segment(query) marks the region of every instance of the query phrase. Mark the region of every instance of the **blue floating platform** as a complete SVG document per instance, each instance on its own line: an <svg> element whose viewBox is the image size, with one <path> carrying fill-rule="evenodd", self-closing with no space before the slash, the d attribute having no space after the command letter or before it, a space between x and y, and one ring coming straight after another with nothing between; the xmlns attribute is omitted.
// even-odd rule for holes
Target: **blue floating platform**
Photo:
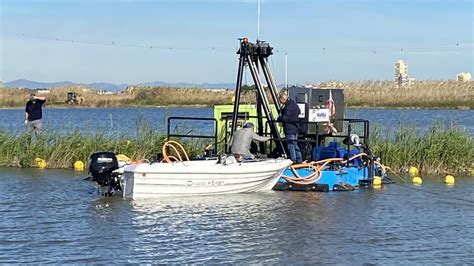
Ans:
<svg viewBox="0 0 474 266"><path fill-rule="evenodd" d="M347 167L343 167L336 169L326 169L322 171L320 177L310 184L298 184L287 181L284 177L280 177L278 182L273 189L277 190L309 191L321 191L325 192L330 191L340 191L353 190L362 187L370 186L372 184L372 180L369 176L369 167L361 167L349 166ZM309 168L301 168L296 170L298 174L301 178L307 177L313 174L314 170L308 167ZM283 172L283 176L291 177L295 178L296 177L291 169L289 168Z"/></svg>

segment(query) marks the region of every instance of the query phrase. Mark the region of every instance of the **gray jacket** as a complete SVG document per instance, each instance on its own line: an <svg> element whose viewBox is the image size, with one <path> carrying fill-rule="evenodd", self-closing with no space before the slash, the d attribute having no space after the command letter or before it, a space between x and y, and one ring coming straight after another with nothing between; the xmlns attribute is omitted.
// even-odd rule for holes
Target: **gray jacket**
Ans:
<svg viewBox="0 0 474 266"><path fill-rule="evenodd" d="M238 154L242 155L247 158L252 157L253 157L251 153L250 152L250 148L252 140L261 141L266 141L270 139L267 137L257 135L253 130L253 128L241 128L234 133L233 138L231 149L232 154Z"/></svg>

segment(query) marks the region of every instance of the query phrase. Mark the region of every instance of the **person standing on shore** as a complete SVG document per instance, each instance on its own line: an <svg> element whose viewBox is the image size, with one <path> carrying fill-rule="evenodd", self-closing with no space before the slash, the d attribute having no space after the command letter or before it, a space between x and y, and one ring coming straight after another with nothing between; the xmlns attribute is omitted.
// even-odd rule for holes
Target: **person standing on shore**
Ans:
<svg viewBox="0 0 474 266"><path fill-rule="evenodd" d="M295 163L302 163L302 155L297 141L298 137L299 125L298 126L300 110L297 104L293 100L289 98L286 90L282 90L279 94L279 102L283 105L279 116L277 121L282 122L283 129L285 134L285 139L290 156L290 159Z"/></svg>
<svg viewBox="0 0 474 266"><path fill-rule="evenodd" d="M41 122L42 116L42 107L45 102L46 102L46 98L44 97L39 97L32 93L29 100L26 104L25 111L25 123L27 127L27 132L31 134L33 132L37 135L39 135L42 131L42 126Z"/></svg>

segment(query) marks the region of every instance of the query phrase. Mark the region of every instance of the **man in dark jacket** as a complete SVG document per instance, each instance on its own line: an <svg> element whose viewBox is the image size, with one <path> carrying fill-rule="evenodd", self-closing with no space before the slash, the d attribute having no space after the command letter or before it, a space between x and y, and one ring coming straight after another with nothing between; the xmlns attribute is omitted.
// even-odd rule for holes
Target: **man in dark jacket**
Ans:
<svg viewBox="0 0 474 266"><path fill-rule="evenodd" d="M46 98L44 97L38 97L34 95L36 94L31 94L29 100L26 104L25 111L25 124L27 125L27 129L28 133L29 133L35 132L36 136L42 132L42 126L41 122L42 116L42 107L46 100Z"/></svg>
<svg viewBox="0 0 474 266"><path fill-rule="evenodd" d="M298 126L300 110L297 104L292 100L288 96L287 91L282 90L279 95L279 100L282 105L282 109L277 121L282 122L283 127L288 150L290 154L290 159L295 163L302 163L302 155L299 147L297 142L298 136L299 126Z"/></svg>

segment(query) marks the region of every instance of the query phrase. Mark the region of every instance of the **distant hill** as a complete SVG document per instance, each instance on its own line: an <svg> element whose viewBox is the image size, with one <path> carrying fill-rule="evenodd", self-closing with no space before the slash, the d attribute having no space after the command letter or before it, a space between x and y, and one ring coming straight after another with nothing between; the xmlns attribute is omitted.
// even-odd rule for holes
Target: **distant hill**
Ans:
<svg viewBox="0 0 474 266"><path fill-rule="evenodd" d="M4 83L4 87L20 87L32 89L41 88L51 88L69 86L76 85L80 85L93 88L100 90L115 91L113 92L124 90L128 85L151 86L176 87L187 88L192 88L227 89L231 89L235 88L235 83L205 83L201 84L191 83L169 83L161 81L148 82L137 84L117 84L101 82L102 83L75 83L70 81L52 82L39 82L22 79L16 80Z"/></svg>
<svg viewBox="0 0 474 266"><path fill-rule="evenodd" d="M153 81L155 82L151 82L141 83L137 85L148 86L159 86L170 87L191 88L200 88L219 89L234 89L235 87L235 83L204 83L200 84L194 83L171 83L159 81Z"/></svg>
<svg viewBox="0 0 474 266"><path fill-rule="evenodd" d="M3 84L7 87L19 87L35 89L36 88L45 88L60 87L72 85L75 83L69 81L55 82L49 83L32 81L24 79L20 79L5 83Z"/></svg>

